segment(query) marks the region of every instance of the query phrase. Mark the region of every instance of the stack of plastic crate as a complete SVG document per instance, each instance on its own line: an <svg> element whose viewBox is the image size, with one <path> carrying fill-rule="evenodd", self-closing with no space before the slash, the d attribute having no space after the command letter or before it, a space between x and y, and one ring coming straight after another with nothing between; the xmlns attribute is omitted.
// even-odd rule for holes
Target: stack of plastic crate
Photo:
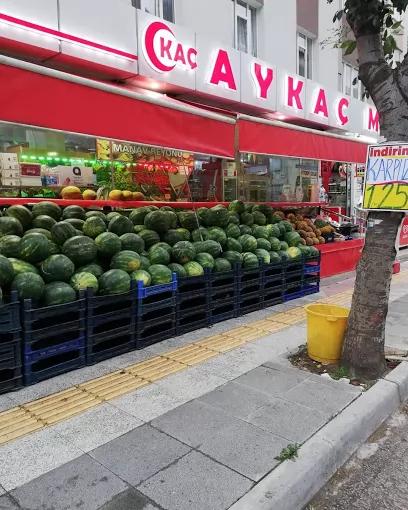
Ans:
<svg viewBox="0 0 408 510"><path fill-rule="evenodd" d="M238 286L239 280L238 276L239 268L230 271L217 273L208 272L207 274L209 285L208 287L210 303L210 325L239 316L238 315L239 311L239 288Z"/></svg>
<svg viewBox="0 0 408 510"><path fill-rule="evenodd" d="M182 278L178 280L177 302L176 315L176 334L180 335L208 326L210 319L210 303L209 282L207 274L206 275Z"/></svg>
<svg viewBox="0 0 408 510"><path fill-rule="evenodd" d="M6 303L0 302L0 394L18 389L23 385L22 370L21 343L21 336L20 313L18 298L16 293L12 293L10 302Z"/></svg>

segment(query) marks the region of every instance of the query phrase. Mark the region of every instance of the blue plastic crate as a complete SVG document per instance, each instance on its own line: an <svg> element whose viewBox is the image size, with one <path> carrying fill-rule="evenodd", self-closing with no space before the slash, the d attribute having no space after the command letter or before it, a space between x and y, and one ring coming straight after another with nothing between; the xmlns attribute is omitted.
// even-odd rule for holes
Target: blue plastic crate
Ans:
<svg viewBox="0 0 408 510"><path fill-rule="evenodd" d="M200 309L204 309L208 308L210 301L208 294L198 295L189 296L189 299L185 299L179 300L178 299L176 308L178 316L184 313L188 313L192 310Z"/></svg>
<svg viewBox="0 0 408 510"><path fill-rule="evenodd" d="M285 262L285 274L290 274L290 273L299 271L303 272L303 270L305 263L305 259L303 258L300 260L291 260L287 259Z"/></svg>
<svg viewBox="0 0 408 510"><path fill-rule="evenodd" d="M259 292L255 292L244 296L240 296L238 303L238 316L243 315L254 312L260 310L262 305L262 298Z"/></svg>
<svg viewBox="0 0 408 510"><path fill-rule="evenodd" d="M25 344L23 347L24 351L24 357L25 363L33 363L41 359L50 357L72 351L80 350L85 348L85 335L83 332L81 336L75 339L65 342L47 346L47 342L43 347L39 342L38 345L29 344Z"/></svg>
<svg viewBox="0 0 408 510"><path fill-rule="evenodd" d="M91 288L87 288L86 299L86 311L88 325L90 320L92 320L92 324L100 324L114 320L120 315L121 317L130 316L135 314L136 292L136 282L132 279L132 290L125 293L111 295L95 296Z"/></svg>
<svg viewBox="0 0 408 510"><path fill-rule="evenodd" d="M261 267L253 268L245 268L239 267L237 276L238 280L238 285L240 286L258 282L261 283L262 279Z"/></svg>
<svg viewBox="0 0 408 510"><path fill-rule="evenodd" d="M318 281L314 281L316 282L309 282L303 286L303 289L304 295L309 295L314 294L320 292L320 282Z"/></svg>
<svg viewBox="0 0 408 510"><path fill-rule="evenodd" d="M225 301L222 305L221 303L211 309L211 314L209 319L210 325L211 325L227 320L234 318L238 316L238 301L234 299L229 301Z"/></svg>
<svg viewBox="0 0 408 510"><path fill-rule="evenodd" d="M279 263L271 264L261 264L261 268L262 278L263 281L269 281L283 279L285 272L286 265L284 261Z"/></svg>
<svg viewBox="0 0 408 510"><path fill-rule="evenodd" d="M312 274L316 274L320 273L320 265L312 265L306 264L304 267L303 274L305 275Z"/></svg>
<svg viewBox="0 0 408 510"><path fill-rule="evenodd" d="M83 348L78 350L63 353L50 357L40 359L33 362L28 362L25 360L23 371L24 375L24 384L28 386L39 382L85 366L85 353Z"/></svg>
<svg viewBox="0 0 408 510"><path fill-rule="evenodd" d="M9 303L0 304L0 333L7 333L15 331L21 329L20 318L20 305L17 292L13 291L11 294L10 301Z"/></svg>
<svg viewBox="0 0 408 510"><path fill-rule="evenodd" d="M210 325L210 311L208 307L200 307L192 309L183 311L178 311L176 315L176 335L178 336L199 329L207 327Z"/></svg>
<svg viewBox="0 0 408 510"><path fill-rule="evenodd" d="M208 274L203 274L205 275L179 278L177 282L178 288L178 294L180 295L192 292L192 291L207 290L209 285Z"/></svg>
<svg viewBox="0 0 408 510"><path fill-rule="evenodd" d="M208 272L209 286L210 290L216 290L221 287L236 286L238 283L238 268L230 271L217 273Z"/></svg>
<svg viewBox="0 0 408 510"><path fill-rule="evenodd" d="M173 273L173 279L171 283L157 285L145 288L142 281L138 281L137 290L137 299L143 299L149 296L160 294L168 292L173 292L177 291L178 286L177 277L176 273Z"/></svg>
<svg viewBox="0 0 408 510"><path fill-rule="evenodd" d="M175 297L158 302L146 305L139 304L137 308L137 328L148 322L167 315L174 312L177 305L177 301Z"/></svg>
<svg viewBox="0 0 408 510"><path fill-rule="evenodd" d="M136 339L135 332L130 329L132 328L119 328L119 329L108 331L103 333L86 336L86 365L93 365L104 360L112 358L119 355L124 354L136 348Z"/></svg>
<svg viewBox="0 0 408 510"><path fill-rule="evenodd" d="M176 313L171 313L171 314L138 326L136 337L136 347L139 349L157 343L175 336L176 330Z"/></svg>
<svg viewBox="0 0 408 510"><path fill-rule="evenodd" d="M23 380L21 366L12 369L0 370L0 395L6 393L20 389L23 385Z"/></svg>
<svg viewBox="0 0 408 510"><path fill-rule="evenodd" d="M16 333L3 334L0 336L1 340L0 347L0 370L13 369L22 365L21 344L21 336L20 332L14 332Z"/></svg>

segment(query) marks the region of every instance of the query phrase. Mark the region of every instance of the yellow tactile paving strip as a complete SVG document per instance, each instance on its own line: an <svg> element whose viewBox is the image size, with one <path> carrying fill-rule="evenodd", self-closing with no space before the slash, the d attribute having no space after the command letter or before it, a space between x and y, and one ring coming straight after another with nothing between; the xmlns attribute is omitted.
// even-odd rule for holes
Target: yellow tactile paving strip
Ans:
<svg viewBox="0 0 408 510"><path fill-rule="evenodd" d="M306 320L306 313L304 307L297 307L284 312L276 313L262 320L258 320L218 335L201 340L137 364L81 384L63 391L0 413L0 446L6 443L25 436L40 429L68 419L103 403L124 395L170 375L242 346L249 342L300 323ZM317 300L316 303L343 305L349 302L353 293L353 288L329 297ZM393 277L393 283L397 283L408 278L408 269Z"/></svg>

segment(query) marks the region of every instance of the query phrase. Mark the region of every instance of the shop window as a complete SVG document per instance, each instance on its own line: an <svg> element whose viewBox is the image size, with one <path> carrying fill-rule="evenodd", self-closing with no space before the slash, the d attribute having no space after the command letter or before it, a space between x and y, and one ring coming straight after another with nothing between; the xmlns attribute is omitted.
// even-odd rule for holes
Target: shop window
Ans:
<svg viewBox="0 0 408 510"><path fill-rule="evenodd" d="M366 98L364 92L365 92L365 88L361 81L358 78L358 68L356 68L347 63L343 63L343 69L342 92L345 94L351 96L356 99L364 101Z"/></svg>
<svg viewBox="0 0 408 510"><path fill-rule="evenodd" d="M156 16L162 17L165 20L173 23L175 22L174 5L174 0L132 0L132 5L137 8Z"/></svg>
<svg viewBox="0 0 408 510"><path fill-rule="evenodd" d="M251 6L246 2L239 0L233 0L234 4L235 34L235 48L243 52L256 56L257 54L257 26L256 9Z"/></svg>
<svg viewBox="0 0 408 510"><path fill-rule="evenodd" d="M299 75L308 79L312 79L313 72L313 51L314 41L310 38L304 35L305 34L298 33L297 40L297 72Z"/></svg>

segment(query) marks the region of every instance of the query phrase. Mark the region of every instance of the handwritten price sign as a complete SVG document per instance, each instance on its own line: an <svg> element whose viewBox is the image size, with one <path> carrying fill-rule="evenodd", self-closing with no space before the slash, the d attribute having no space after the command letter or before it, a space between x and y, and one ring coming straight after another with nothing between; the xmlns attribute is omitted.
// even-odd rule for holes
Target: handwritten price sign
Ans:
<svg viewBox="0 0 408 510"><path fill-rule="evenodd" d="M363 208L371 210L397 210L408 211L408 144L390 144L386 145L369 146L367 160L363 201Z"/></svg>

